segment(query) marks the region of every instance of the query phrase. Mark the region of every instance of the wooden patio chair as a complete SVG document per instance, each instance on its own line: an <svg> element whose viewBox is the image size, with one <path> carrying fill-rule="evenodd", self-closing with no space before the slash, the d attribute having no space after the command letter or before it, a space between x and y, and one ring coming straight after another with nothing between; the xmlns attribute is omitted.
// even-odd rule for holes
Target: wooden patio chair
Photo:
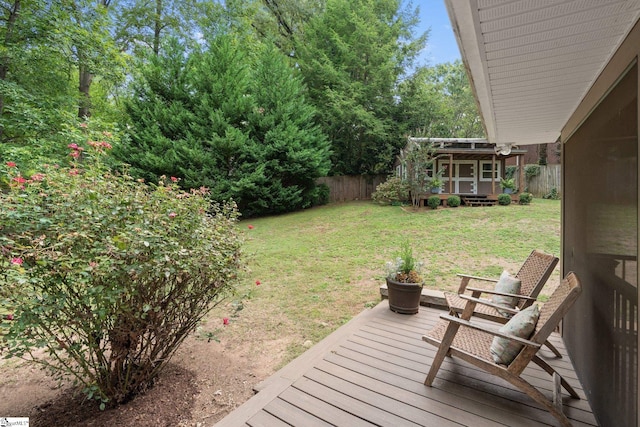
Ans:
<svg viewBox="0 0 640 427"><path fill-rule="evenodd" d="M456 274L462 279L457 293L445 292L445 298L451 314L457 316L461 313L465 306L466 301L460 296L468 290L473 298L480 298L482 294L510 296L519 298L516 308L512 309L495 304L488 300L483 304L479 304L472 315L482 318L504 324L511 318L504 315L505 311L512 315L532 304L536 299L559 261L558 257L533 249L514 277L520 279L521 283L520 295L513 295L497 292L492 290L467 287L471 280L497 283L499 279L487 278L463 274ZM558 358L562 357L559 351L550 343L544 343Z"/></svg>
<svg viewBox="0 0 640 427"><path fill-rule="evenodd" d="M561 386L574 398L579 399L578 394L555 370L537 355L538 351L571 307L581 292L581 285L576 275L572 272L565 277L549 299L542 307L532 335L529 339L518 338L512 334L500 332L497 328L475 323L470 321L475 305L483 303L480 299L464 296L467 302L460 318L452 315L442 315L438 324L423 336L423 340L438 348L425 382L426 386L431 386L443 361L446 356L454 356L466 361L491 374L500 377L518 388L542 405L566 427L572 426L562 409ZM520 376L531 360L552 376L554 385L553 400L550 399ZM490 349L495 335L524 345L508 366L494 362Z"/></svg>

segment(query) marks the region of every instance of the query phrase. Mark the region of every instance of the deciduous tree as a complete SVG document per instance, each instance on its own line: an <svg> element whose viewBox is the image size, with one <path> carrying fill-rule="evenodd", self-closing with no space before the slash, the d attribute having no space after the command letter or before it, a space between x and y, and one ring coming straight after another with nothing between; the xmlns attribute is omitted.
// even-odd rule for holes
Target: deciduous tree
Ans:
<svg viewBox="0 0 640 427"><path fill-rule="evenodd" d="M305 29L304 36L296 45L297 60L310 91L311 99L320 112L320 123L332 143L333 174L346 174L380 173L388 170L393 160L393 154L402 138L394 117L396 106L396 86L405 66L409 64L426 40L426 34L414 39L411 32L416 23L417 10L403 9L399 0L327 0L325 11L312 19Z"/></svg>

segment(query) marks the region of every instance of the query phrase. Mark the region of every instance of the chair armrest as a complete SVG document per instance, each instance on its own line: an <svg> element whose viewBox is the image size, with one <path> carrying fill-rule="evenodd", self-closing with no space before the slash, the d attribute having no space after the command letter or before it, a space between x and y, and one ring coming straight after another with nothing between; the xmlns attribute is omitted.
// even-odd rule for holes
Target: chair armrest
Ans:
<svg viewBox="0 0 640 427"><path fill-rule="evenodd" d="M498 328L490 327L453 316L447 314L439 315L441 319L454 323L497 336L518 342L529 347L540 348L542 345L526 339L521 338L511 334L500 332Z"/></svg>
<svg viewBox="0 0 640 427"><path fill-rule="evenodd" d="M531 298L531 297L519 294L514 294L501 292L493 290L482 289L478 288L469 287L467 290L473 292L477 292L501 296L511 297L524 300L537 301L537 299L535 298Z"/></svg>
<svg viewBox="0 0 640 427"><path fill-rule="evenodd" d="M507 312L513 314L519 313L519 310L513 309L509 307L504 306L485 299L477 298L466 295L459 295L459 297L467 301L471 301L477 304L481 304L483 305L492 307L498 310Z"/></svg>
<svg viewBox="0 0 640 427"><path fill-rule="evenodd" d="M496 283L498 282L498 279L481 277L479 276L468 275L466 274L459 273L456 275L462 279L458 290L458 294L460 294L464 293L467 286L470 280L478 280Z"/></svg>

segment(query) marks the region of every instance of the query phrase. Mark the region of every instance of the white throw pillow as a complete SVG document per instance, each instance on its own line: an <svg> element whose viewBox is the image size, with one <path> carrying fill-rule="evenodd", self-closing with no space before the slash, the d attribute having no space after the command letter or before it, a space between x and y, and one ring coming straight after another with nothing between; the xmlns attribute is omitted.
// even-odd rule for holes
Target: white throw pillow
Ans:
<svg viewBox="0 0 640 427"><path fill-rule="evenodd" d="M520 294L521 290L521 280L509 274L508 271L504 270L495 286L495 291L500 292L514 294ZM519 300L517 298L493 295L492 300L495 304L510 308L515 308ZM504 317L510 317L512 314L507 311L497 309Z"/></svg>

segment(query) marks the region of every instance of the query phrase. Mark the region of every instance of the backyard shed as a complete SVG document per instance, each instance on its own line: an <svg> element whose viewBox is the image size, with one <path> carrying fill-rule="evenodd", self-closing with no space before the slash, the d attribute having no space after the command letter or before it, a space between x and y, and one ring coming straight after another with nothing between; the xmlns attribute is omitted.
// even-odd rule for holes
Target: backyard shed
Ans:
<svg viewBox="0 0 640 427"><path fill-rule="evenodd" d="M433 169L428 172L432 178L439 171L442 182L441 191L443 200L450 195L458 195L469 203L485 200L497 201L497 194L502 192L500 184L505 175L507 159L515 158L517 167L523 165L523 159L526 151L511 146L500 148L485 139L479 138L431 138L409 137L406 145L402 152L407 152L417 145L426 144L432 144L435 150ZM396 175L406 178L407 172L406 162L400 161L396 168ZM524 167L518 167L519 173L517 179L519 192L524 191ZM433 195L426 193L423 198Z"/></svg>

